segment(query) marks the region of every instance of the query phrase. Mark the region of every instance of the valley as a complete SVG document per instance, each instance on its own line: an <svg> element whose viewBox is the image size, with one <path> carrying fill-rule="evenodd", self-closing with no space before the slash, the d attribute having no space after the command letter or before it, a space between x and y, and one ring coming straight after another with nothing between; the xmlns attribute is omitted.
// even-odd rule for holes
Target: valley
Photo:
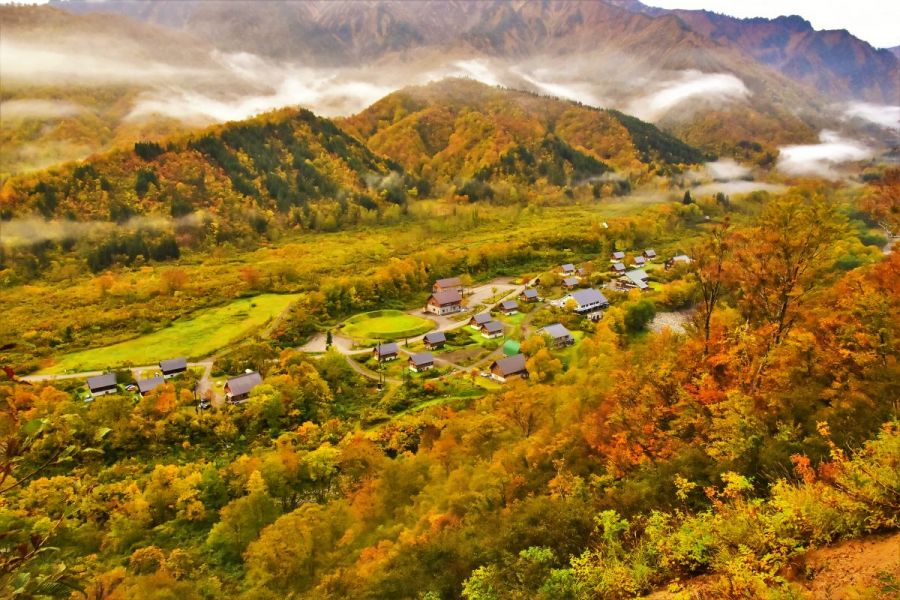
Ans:
<svg viewBox="0 0 900 600"><path fill-rule="evenodd" d="M667 10L633 0L545 1L58 1L22 6L0 2L0 594L24 600L376 600L530 600L894 598L900 581L895 549L900 516L900 254L892 251L900 231L898 57L844 31L819 31L804 16L744 19L710 11Z"/></svg>

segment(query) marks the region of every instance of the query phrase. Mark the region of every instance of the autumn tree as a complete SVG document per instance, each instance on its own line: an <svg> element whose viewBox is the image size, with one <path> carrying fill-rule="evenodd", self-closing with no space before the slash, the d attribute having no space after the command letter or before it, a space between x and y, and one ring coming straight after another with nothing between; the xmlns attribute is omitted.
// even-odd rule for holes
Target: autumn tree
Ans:
<svg viewBox="0 0 900 600"><path fill-rule="evenodd" d="M726 278L726 266L732 250L730 237L731 227L731 222L727 218L714 227L708 236L692 250L693 263L700 293L701 299L699 307L698 316L702 324L704 335L704 354L709 354L710 327L712 315L724 290Z"/></svg>

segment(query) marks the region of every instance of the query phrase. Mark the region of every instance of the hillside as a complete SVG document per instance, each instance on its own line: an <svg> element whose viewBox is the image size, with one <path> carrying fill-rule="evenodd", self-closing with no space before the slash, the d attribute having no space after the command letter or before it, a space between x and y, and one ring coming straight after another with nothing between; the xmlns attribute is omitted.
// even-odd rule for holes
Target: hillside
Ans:
<svg viewBox="0 0 900 600"><path fill-rule="evenodd" d="M705 11L676 10L669 12L685 22L695 31L713 40L732 43L752 56L761 63L775 68L785 76L813 87L828 97L838 99L859 99L874 102L893 104L900 100L900 60L888 50L877 49L844 30L832 31L816 31L807 20L795 16L773 19L741 19Z"/></svg>
<svg viewBox="0 0 900 600"><path fill-rule="evenodd" d="M681 165L697 164L708 158L704 153L661 131L652 125L614 111L596 109L570 102L517 91L493 88L471 80L450 79L424 86L409 88L393 93L357 115L340 121L341 126L367 143L371 149L401 164L409 173L425 178L438 185L453 183L461 186L470 180L563 186L576 185L614 171L635 177Z"/></svg>
<svg viewBox="0 0 900 600"><path fill-rule="evenodd" d="M77 159L139 139L158 138L184 131L185 124L180 119L158 116L151 119L135 119L130 116L134 106L145 92L164 83L171 86L188 82L212 86L225 85L225 78L210 76L217 68L211 57L211 48L195 41L192 36L111 14L99 13L80 16L45 6L18 6L0 5L0 21L3 25L3 50L0 54L0 147L0 180L9 174L38 169L69 160ZM238 90L241 86L232 79L229 84ZM194 124L211 124L211 120L198 120ZM38 61L28 60L35 55L42 57Z"/></svg>
<svg viewBox="0 0 900 600"><path fill-rule="evenodd" d="M400 174L388 177L398 167L372 153L356 139L342 132L330 121L303 110L284 110L242 122L223 125L164 143L141 142L126 150L116 150L86 161L7 180L1 195L5 217L65 218L70 221L119 223L122 232L155 227L156 219L167 225L163 229L189 229L180 233L182 240L198 236L213 244L265 234L270 222L312 229L334 229L339 221L357 221L365 211L379 212L383 207L404 202L405 192ZM216 216L214 229L202 229L207 216ZM97 264L100 269L114 259L105 255ZM125 252L132 261L139 250ZM116 246L107 250L116 255Z"/></svg>

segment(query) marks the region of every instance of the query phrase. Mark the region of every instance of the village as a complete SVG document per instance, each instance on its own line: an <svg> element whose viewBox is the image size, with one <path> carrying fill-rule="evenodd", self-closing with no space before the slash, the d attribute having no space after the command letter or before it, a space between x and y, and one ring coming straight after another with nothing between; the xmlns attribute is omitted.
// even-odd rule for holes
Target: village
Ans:
<svg viewBox="0 0 900 600"><path fill-rule="evenodd" d="M566 263L526 280L502 278L480 285L465 285L463 276L436 279L423 307L404 311L381 310L354 316L334 329L318 334L298 349L315 357L333 349L343 355L356 372L373 381L379 389L409 381L470 375L477 376L485 387L501 385L515 379L529 379L528 356L521 351L522 344L539 336L542 345L567 365L573 349L612 304L606 295L645 294L661 288L652 274L688 265L692 258L678 253L662 263L652 247L637 252L613 251L609 257L581 265ZM238 405L248 400L253 389L265 381L257 368L216 380L211 377L214 356L195 362L179 357L160 360L156 365L129 368L134 383L120 381L115 371L30 376L32 381L87 377L82 396L85 401L110 393L130 393L139 399L172 379L188 373L194 377L193 392L199 411L226 404Z"/></svg>

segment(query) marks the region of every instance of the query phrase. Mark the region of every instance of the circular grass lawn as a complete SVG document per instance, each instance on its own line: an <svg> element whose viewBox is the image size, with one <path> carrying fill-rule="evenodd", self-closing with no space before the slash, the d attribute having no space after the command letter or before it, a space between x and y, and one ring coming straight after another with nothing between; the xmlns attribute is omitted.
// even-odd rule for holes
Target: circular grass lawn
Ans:
<svg viewBox="0 0 900 600"><path fill-rule="evenodd" d="M343 325L343 330L346 335L355 338L386 340L400 339L425 334L436 326L434 321L395 310L379 310L353 316L345 321Z"/></svg>

